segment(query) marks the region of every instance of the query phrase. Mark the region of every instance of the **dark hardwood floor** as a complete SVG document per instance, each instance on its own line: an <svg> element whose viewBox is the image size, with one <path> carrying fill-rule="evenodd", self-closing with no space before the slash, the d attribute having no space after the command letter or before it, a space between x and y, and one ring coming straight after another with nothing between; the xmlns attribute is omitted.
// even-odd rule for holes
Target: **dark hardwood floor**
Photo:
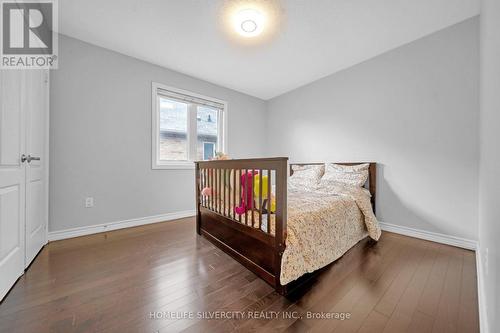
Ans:
<svg viewBox="0 0 500 333"><path fill-rule="evenodd" d="M312 283L288 298L278 295L271 287L203 238L195 234L194 218L179 220L55 242L48 244L0 305L0 332L178 332L280 331L293 332L479 332L475 258L474 252L385 232L378 243L367 240L362 241L336 262L324 269ZM315 316L351 316L343 320L311 318L311 313ZM200 315L224 317L217 319L202 319Z"/></svg>

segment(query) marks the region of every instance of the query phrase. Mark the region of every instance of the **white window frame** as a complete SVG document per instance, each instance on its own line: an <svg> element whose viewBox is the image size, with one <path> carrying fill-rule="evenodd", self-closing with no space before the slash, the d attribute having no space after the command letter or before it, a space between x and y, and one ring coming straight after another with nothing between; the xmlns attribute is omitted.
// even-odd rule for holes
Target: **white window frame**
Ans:
<svg viewBox="0 0 500 333"><path fill-rule="evenodd" d="M227 153L227 118L228 104L227 102L216 98L169 86L156 82L152 82L151 117L152 115L152 169L194 169L194 159L197 155L196 150L196 144L191 144L192 138L197 138L197 114L196 109L199 104L194 103L188 104L188 119L187 130L188 160L184 161L168 161L160 160L160 153L159 149L160 135L159 106L159 95L158 90L163 90L188 96L194 99L201 99L223 105L222 112L222 116L218 120L218 136L217 151ZM165 95L166 99L169 97Z"/></svg>

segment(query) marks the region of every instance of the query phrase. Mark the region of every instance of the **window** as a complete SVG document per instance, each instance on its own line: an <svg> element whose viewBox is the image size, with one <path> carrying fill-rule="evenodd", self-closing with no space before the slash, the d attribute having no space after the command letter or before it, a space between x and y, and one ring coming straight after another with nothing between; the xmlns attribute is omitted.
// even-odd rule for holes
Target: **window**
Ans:
<svg viewBox="0 0 500 333"><path fill-rule="evenodd" d="M152 88L152 114L153 126L152 165L154 169L171 169L194 168L193 161L210 159L218 152L225 152L224 132L227 103L223 101L182 90L153 83Z"/></svg>
<svg viewBox="0 0 500 333"><path fill-rule="evenodd" d="M203 142L203 160L208 160L212 158L215 154L215 144L212 142Z"/></svg>

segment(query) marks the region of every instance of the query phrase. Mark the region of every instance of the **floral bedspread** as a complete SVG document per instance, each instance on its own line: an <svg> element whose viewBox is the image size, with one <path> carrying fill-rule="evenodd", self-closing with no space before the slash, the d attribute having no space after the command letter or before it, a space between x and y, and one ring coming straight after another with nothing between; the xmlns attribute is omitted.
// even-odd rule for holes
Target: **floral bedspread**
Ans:
<svg viewBox="0 0 500 333"><path fill-rule="evenodd" d="M283 254L280 281L284 285L298 278L306 273L314 271L327 265L340 257L357 243L368 235L374 240L378 240L381 234L380 228L372 209L369 192L365 189L335 183L327 186L320 186L313 189L294 188L290 185L288 191L287 232L286 247Z"/></svg>

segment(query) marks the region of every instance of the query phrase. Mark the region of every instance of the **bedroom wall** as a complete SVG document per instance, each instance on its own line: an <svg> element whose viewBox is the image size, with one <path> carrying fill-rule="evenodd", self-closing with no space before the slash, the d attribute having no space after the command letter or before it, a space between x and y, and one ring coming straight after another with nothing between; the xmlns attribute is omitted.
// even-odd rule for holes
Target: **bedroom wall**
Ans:
<svg viewBox="0 0 500 333"><path fill-rule="evenodd" d="M476 17L384 54L368 61L322 79L270 100L268 106L268 155L285 155L295 162L322 161L374 161L378 162L377 217L383 222L475 240L477 239L478 149L478 63L478 18Z"/></svg>
<svg viewBox="0 0 500 333"><path fill-rule="evenodd" d="M481 264L480 284L482 325L482 332L500 332L500 288L498 284L500 273L500 249L498 243L498 237L500 233L500 179L499 175L500 165L500 152L498 146L500 142L500 3L496 0L483 0L481 12L481 82L480 145L479 202L479 240Z"/></svg>
<svg viewBox="0 0 500 333"><path fill-rule="evenodd" d="M151 170L151 80L217 98L228 101L228 153L235 157L249 157L262 156L265 137L254 133L259 133L265 121L265 101L160 67L65 36L59 36L59 69L51 71L50 158L50 214L49 231L54 231L169 213L194 210L194 170ZM88 196L94 197L95 204L94 208L84 208L84 198Z"/></svg>

